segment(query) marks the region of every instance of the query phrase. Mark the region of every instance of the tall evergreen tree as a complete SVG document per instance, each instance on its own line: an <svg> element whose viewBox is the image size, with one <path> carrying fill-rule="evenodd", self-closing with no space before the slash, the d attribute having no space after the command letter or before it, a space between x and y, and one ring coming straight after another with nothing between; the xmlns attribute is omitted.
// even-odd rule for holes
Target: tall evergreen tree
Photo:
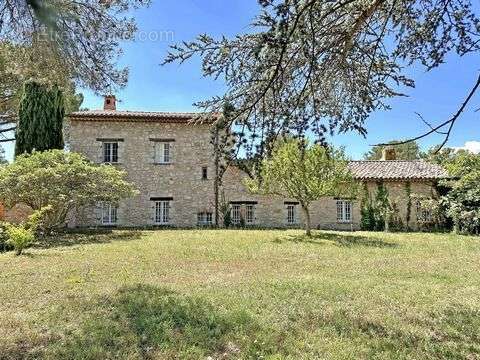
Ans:
<svg viewBox="0 0 480 360"><path fill-rule="evenodd" d="M25 153L30 153L34 150L41 151L52 149L63 149L64 145L62 130L63 119L65 113L63 96L60 90L56 87L51 88L33 81L25 83L19 111L19 120L16 132L16 137L15 156Z"/></svg>

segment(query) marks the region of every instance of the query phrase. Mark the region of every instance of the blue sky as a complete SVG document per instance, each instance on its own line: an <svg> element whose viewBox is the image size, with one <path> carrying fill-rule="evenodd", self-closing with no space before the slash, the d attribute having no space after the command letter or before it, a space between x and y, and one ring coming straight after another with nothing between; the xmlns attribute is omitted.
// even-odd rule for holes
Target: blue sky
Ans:
<svg viewBox="0 0 480 360"><path fill-rule="evenodd" d="M129 83L125 89L116 94L120 101L117 108L127 110L192 111L194 102L222 93L223 84L201 76L200 63L198 59L179 65L159 66L171 44L185 40L190 40L200 33L207 33L214 36L232 36L238 33L249 31L249 25L258 8L257 0L152 0L152 6L135 12L139 29L136 42L123 44L124 54L120 60L120 64L128 66L130 70ZM409 70L410 75L416 80L416 88L405 90L409 97L396 98L391 101L392 110L373 113L367 123L368 133L366 140L355 133L336 136L331 140L337 145L345 146L348 154L355 159L359 159L369 148L370 144L413 136L426 130L426 126L416 117L415 112L419 112L431 123L441 122L449 118L457 109L476 79L480 67L479 56L470 56L462 58L452 55L444 65L427 73L422 67L415 67ZM480 96L476 96L471 107L465 113L459 121L449 142L449 146L462 147L468 141L480 141L480 113L474 113L475 106L480 108ZM103 101L101 97L95 96L89 91L82 90L85 96L83 107L92 109L101 108ZM420 142L423 149L441 142L440 136L432 136ZM8 156L11 157L12 146L5 146ZM159 33L163 39L154 39Z"/></svg>

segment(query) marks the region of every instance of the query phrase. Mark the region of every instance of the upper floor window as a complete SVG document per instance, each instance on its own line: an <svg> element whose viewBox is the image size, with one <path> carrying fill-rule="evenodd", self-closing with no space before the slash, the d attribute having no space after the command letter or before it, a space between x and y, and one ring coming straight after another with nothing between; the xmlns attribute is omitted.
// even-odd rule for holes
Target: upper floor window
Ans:
<svg viewBox="0 0 480 360"><path fill-rule="evenodd" d="M170 201L166 200L162 200L160 201L156 201L155 204L155 223L158 224L168 224L170 221Z"/></svg>
<svg viewBox="0 0 480 360"><path fill-rule="evenodd" d="M105 225L114 225L117 223L118 217L117 219L118 208L117 206L109 203L102 203L102 224Z"/></svg>
<svg viewBox="0 0 480 360"><path fill-rule="evenodd" d="M103 142L103 162L106 163L118 163L118 142Z"/></svg>
<svg viewBox="0 0 480 360"><path fill-rule="evenodd" d="M296 217L297 219L296 212L296 204L287 204L287 222L288 224L292 224L296 223Z"/></svg>
<svg viewBox="0 0 480 360"><path fill-rule="evenodd" d="M155 162L161 164L166 164L171 163L171 143L169 142L156 142L155 145Z"/></svg>
<svg viewBox="0 0 480 360"><path fill-rule="evenodd" d="M212 212L202 212L197 214L197 221L198 225L211 225L213 222L213 216Z"/></svg>
<svg viewBox="0 0 480 360"><path fill-rule="evenodd" d="M343 200L337 200L336 204L337 206L337 221L340 222L351 222L352 218L352 205L351 201Z"/></svg>
<svg viewBox="0 0 480 360"><path fill-rule="evenodd" d="M202 166L202 180L207 180L208 178L208 167L204 166L203 168Z"/></svg>

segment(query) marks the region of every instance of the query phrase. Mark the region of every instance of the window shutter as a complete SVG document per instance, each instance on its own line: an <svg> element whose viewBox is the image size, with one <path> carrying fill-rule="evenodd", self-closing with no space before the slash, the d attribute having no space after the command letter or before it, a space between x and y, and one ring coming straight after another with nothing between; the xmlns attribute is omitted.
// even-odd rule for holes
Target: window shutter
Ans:
<svg viewBox="0 0 480 360"><path fill-rule="evenodd" d="M173 152L174 154L173 147L173 142L169 142L167 143L163 143L165 144L163 145L168 147L168 163L172 163L173 161Z"/></svg>
<svg viewBox="0 0 480 360"><path fill-rule="evenodd" d="M123 142L118 142L118 163L122 164L125 163L125 157L124 159L125 149L125 143Z"/></svg>
<svg viewBox="0 0 480 360"><path fill-rule="evenodd" d="M102 224L102 205L101 203L97 203L93 208L93 215L95 224L100 225Z"/></svg>
<svg viewBox="0 0 480 360"><path fill-rule="evenodd" d="M104 149L103 142L99 142L101 141L97 142L97 146L98 150L96 152L96 156L97 154L95 161L97 163L103 163L104 155Z"/></svg>
<svg viewBox="0 0 480 360"><path fill-rule="evenodd" d="M151 144L151 160L152 164L154 164L158 162L157 154L158 144L157 142L152 141Z"/></svg>

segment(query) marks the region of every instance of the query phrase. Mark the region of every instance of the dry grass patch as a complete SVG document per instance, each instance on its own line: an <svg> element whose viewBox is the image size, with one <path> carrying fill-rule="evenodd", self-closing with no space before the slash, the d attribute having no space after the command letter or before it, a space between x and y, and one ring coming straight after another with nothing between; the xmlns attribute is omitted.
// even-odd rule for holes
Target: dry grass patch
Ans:
<svg viewBox="0 0 480 360"><path fill-rule="evenodd" d="M313 358L345 359L372 358L479 358L480 354L480 262L480 242L478 238L440 234L406 234L315 232L313 238L305 240L300 231L171 230L144 232L118 231L107 233L70 234L27 250L27 256L14 257L12 253L0 254L0 358L93 359L123 358L128 359L196 359L210 356L215 359L260 358L280 359Z"/></svg>

